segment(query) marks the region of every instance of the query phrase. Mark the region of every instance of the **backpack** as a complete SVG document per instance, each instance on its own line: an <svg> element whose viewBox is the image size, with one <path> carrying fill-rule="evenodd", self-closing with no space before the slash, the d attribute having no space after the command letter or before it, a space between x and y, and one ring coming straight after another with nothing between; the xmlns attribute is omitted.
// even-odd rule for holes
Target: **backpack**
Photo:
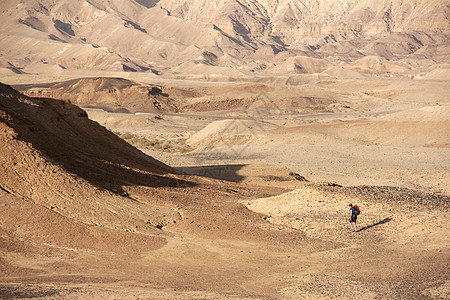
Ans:
<svg viewBox="0 0 450 300"><path fill-rule="evenodd" d="M356 205L353 206L354 210L354 214L357 215L361 214L360 213L360 210L358 206Z"/></svg>

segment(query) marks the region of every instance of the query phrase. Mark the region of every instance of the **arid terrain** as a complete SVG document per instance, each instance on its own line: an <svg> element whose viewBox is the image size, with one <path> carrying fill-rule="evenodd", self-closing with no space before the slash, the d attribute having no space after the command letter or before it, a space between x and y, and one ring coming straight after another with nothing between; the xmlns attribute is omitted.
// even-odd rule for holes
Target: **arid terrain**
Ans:
<svg viewBox="0 0 450 300"><path fill-rule="evenodd" d="M385 76L397 76L413 78L449 78L450 2L445 0L298 0L128 0L59 0L3 0L0 10L0 74L43 75L62 78L76 74L81 77L93 74L119 72L127 74L138 73L154 79L161 76L182 79L211 80L224 80L302 74L333 74L337 73Z"/></svg>
<svg viewBox="0 0 450 300"><path fill-rule="evenodd" d="M2 86L2 173L2 294L6 297L85 298L244 299L346 298L355 291L364 299L420 298L445 299L449 294L449 123L450 110L447 82L386 79L313 79L306 77L301 84L263 83L201 83L189 82L160 85L118 79L96 78L40 85L16 85L25 93L51 93L59 99L28 98ZM357 203L363 211L359 219L360 232L352 233L346 219L348 203ZM127 103L127 89L151 91L140 95L150 101ZM85 102L84 93L73 89L79 82L91 87L97 101ZM107 99L108 91L115 89L118 97ZM72 105L78 101L85 107L86 112ZM117 137L121 137L142 151L137 150Z"/></svg>
<svg viewBox="0 0 450 300"><path fill-rule="evenodd" d="M0 9L0 299L450 299L450 24L450 3L446 1L404 0L380 1L162 0L60 0L5 0ZM348 203L359 205L358 232L349 231Z"/></svg>

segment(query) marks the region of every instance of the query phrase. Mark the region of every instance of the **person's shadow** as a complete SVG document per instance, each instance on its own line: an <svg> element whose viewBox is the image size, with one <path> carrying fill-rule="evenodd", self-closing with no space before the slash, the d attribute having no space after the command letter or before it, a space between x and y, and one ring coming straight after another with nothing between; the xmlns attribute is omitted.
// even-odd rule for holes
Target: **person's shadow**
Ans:
<svg viewBox="0 0 450 300"><path fill-rule="evenodd" d="M384 219L373 224L365 226L359 229L358 231L361 231L366 230L375 226L384 224L392 220L392 217L388 217Z"/></svg>

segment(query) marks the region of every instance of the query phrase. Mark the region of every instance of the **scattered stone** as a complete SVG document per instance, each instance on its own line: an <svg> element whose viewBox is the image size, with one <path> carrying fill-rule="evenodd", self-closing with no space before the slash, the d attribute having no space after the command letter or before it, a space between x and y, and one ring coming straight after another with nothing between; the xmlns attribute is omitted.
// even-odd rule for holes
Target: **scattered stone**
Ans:
<svg viewBox="0 0 450 300"><path fill-rule="evenodd" d="M309 182L309 180L308 180L303 176L297 173L293 172L289 172L289 175L293 177L296 180L304 182Z"/></svg>

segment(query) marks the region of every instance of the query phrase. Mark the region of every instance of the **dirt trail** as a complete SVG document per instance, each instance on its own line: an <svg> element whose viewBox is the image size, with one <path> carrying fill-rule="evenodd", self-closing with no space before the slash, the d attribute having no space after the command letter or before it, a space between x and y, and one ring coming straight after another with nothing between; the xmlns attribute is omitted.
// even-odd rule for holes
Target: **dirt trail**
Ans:
<svg viewBox="0 0 450 300"><path fill-rule="evenodd" d="M21 285L4 284L1 289L10 292L17 287L17 293L43 295L50 299L102 297L123 298L162 298L185 299L201 297L207 299L311 299L348 298L348 293L355 289L363 299L446 298L448 294L449 225L447 219L449 199L407 190L392 190L387 193L381 188L348 188L283 180L277 182L297 186L293 191L269 197L238 200L252 210L263 214L258 221L227 214L217 198L214 206L207 198L192 204L192 210L186 207L181 221L165 226L161 233L166 242L155 251L137 247L130 256L130 245L137 246L136 242L124 247L125 252L114 253L110 250L92 251L79 244L73 248L52 246L43 252L36 254L36 248L28 254L8 255L7 260L14 263L4 270L11 270ZM345 217L348 202L357 203L362 210L358 224L361 231L351 234ZM249 185L258 184L262 169L260 165L256 172L244 179ZM206 205L209 209L198 214L193 212ZM26 267L27 271L20 277L19 267ZM434 207L426 204L427 199L433 199ZM299 239L291 240L293 232ZM227 218L220 220L221 214L226 214ZM367 195L380 195L375 199Z"/></svg>

